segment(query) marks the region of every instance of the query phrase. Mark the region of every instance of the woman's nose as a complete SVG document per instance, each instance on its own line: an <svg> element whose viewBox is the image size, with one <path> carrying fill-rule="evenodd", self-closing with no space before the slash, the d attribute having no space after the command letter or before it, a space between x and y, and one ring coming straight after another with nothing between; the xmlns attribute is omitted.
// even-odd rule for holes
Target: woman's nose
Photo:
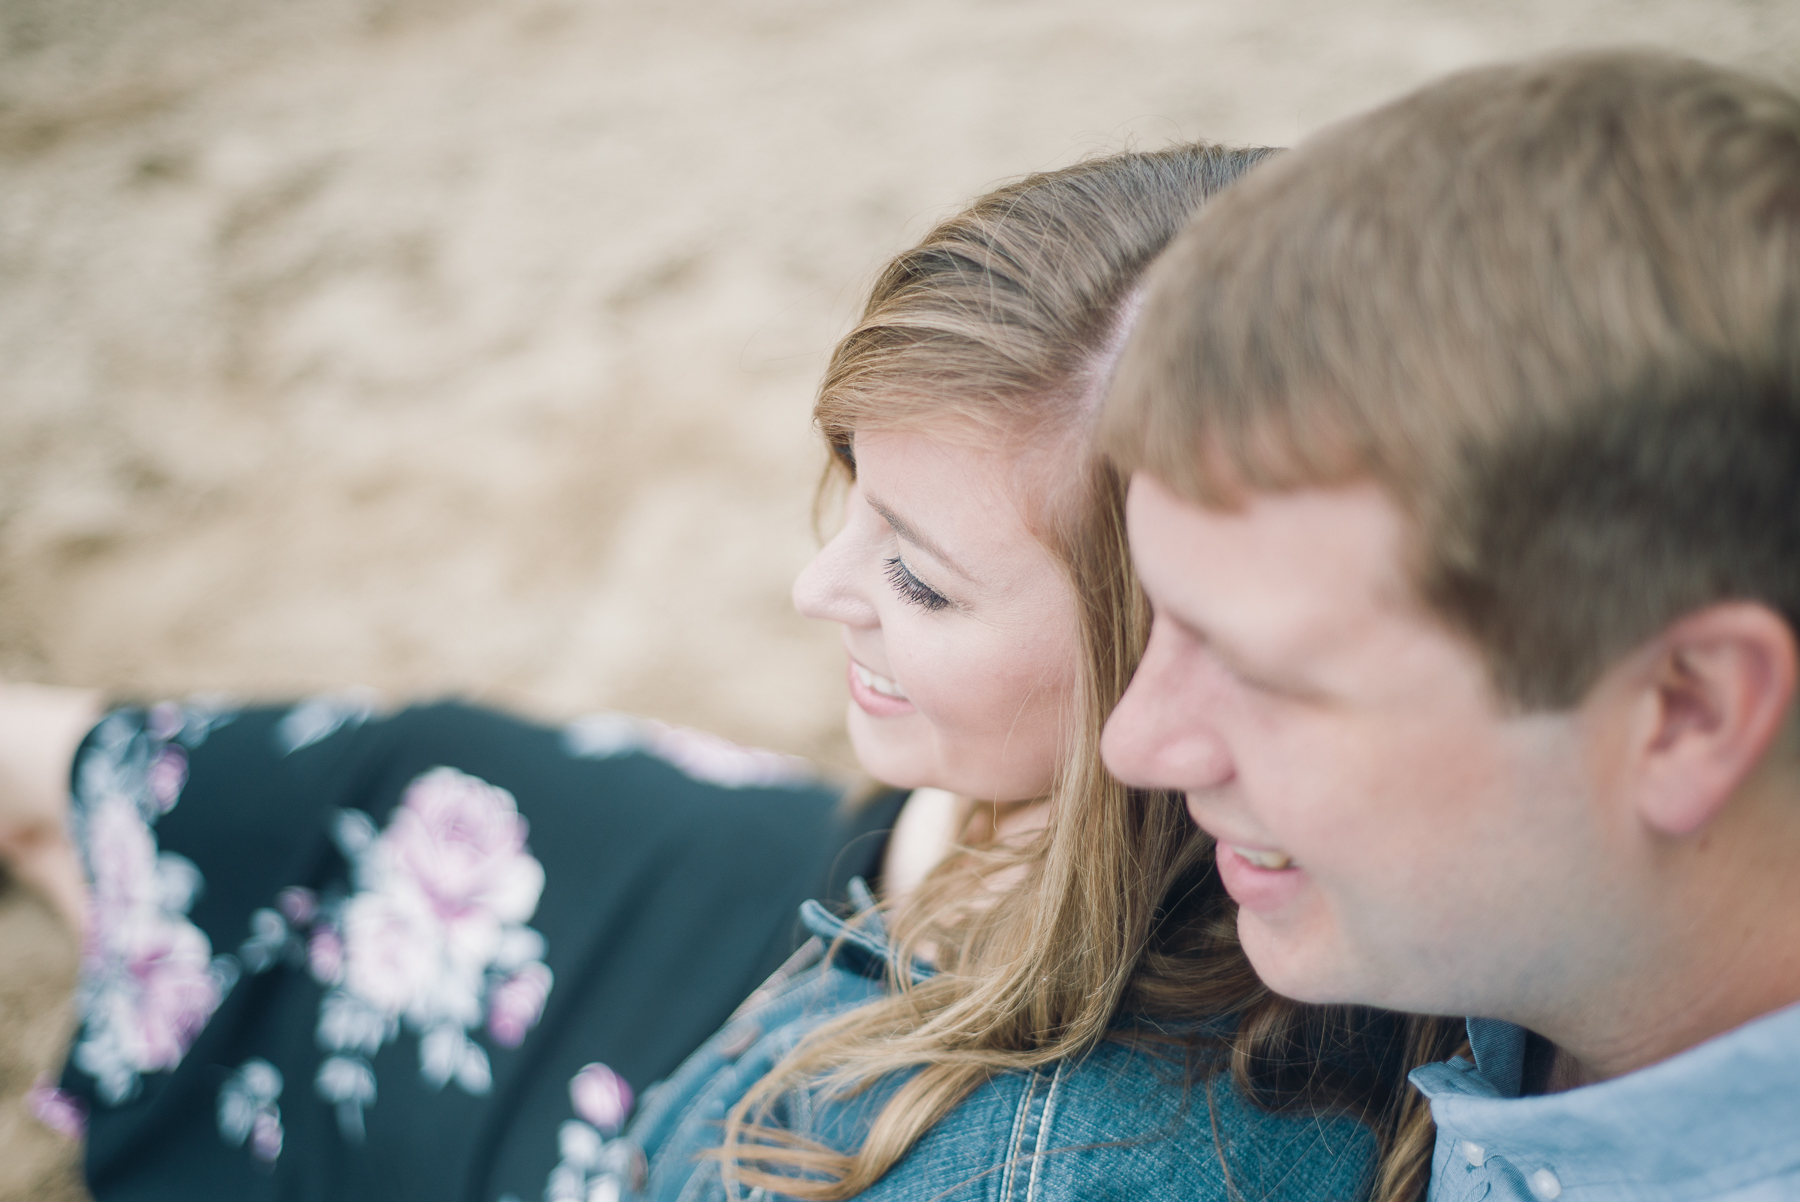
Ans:
<svg viewBox="0 0 1800 1202"><path fill-rule="evenodd" d="M861 557L857 554L855 530L847 527L820 550L796 578L792 591L794 607L805 617L837 622L851 627L872 627L878 625L877 611L867 595L858 569Z"/></svg>
<svg viewBox="0 0 1800 1202"><path fill-rule="evenodd" d="M1102 756L1109 770L1125 784L1191 793L1228 783L1236 771L1229 749L1214 723L1220 695L1202 647L1163 626L1155 625L1143 658L1121 700L1107 720L1102 739Z"/></svg>

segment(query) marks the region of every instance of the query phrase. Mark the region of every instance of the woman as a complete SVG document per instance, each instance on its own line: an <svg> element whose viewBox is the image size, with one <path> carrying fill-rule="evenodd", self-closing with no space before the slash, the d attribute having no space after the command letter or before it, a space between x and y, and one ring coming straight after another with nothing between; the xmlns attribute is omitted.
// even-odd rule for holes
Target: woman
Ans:
<svg viewBox="0 0 1800 1202"><path fill-rule="evenodd" d="M853 920L808 906L811 941L645 1101L622 1136L628 1090L673 1065L672 1049L778 945L793 889L818 890L831 863L880 863L860 831L886 825L893 799L848 814L773 761L698 755L666 730L616 722L558 736L464 711L413 711L377 724L353 706L234 715L168 707L107 717L76 758L76 821L94 885L83 1027L65 1084L91 1100L89 1172L101 1197L188 1193L682 1199L765 1193L797 1197L1342 1197L1374 1190L1385 1199L1418 1193L1430 1139L1402 1081L1410 1060L1443 1051L1443 1026L1285 1003L1261 990L1236 947L1208 845L1173 798L1126 792L1099 767L1098 734L1142 647L1146 618L1126 556L1119 481L1087 452L1088 428L1133 315L1138 274L1199 203L1265 154L1197 147L1119 156L1024 180L984 197L891 264L829 368L816 412L846 491L845 525L795 586L801 610L844 628L856 752L877 779L959 795L957 847L902 896L906 838L889 849L883 906L852 884ZM570 746L604 771L572 789L556 756Z"/></svg>

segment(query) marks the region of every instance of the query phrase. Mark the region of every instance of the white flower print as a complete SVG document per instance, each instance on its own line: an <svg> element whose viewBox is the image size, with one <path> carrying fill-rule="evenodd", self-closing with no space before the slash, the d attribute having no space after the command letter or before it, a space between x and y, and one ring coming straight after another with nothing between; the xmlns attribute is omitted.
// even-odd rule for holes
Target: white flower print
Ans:
<svg viewBox="0 0 1800 1202"><path fill-rule="evenodd" d="M275 735L277 745L284 754L290 754L321 741L345 726L359 726L371 719L379 708L380 694L366 685L353 687L312 697L289 710L277 725Z"/></svg>
<svg viewBox="0 0 1800 1202"><path fill-rule="evenodd" d="M231 718L209 705L186 707L163 705L152 709L141 724L125 713L112 714L97 727L79 765L71 819L93 883L78 999L83 1026L72 1055L76 1066L94 1078L100 1101L115 1106L136 1094L142 1073L174 1069L237 977L237 963L230 957L214 957L209 939L186 916L203 883L195 865L179 856L159 851L152 825L177 804L186 776L186 747L197 746L212 729Z"/></svg>
<svg viewBox="0 0 1800 1202"><path fill-rule="evenodd" d="M361 1142L364 1136L363 1109L375 1101L376 1089L372 1068L361 1057L333 1056L323 1063L315 1081L317 1091L322 1098L335 1106L340 1131L353 1142Z"/></svg>
<svg viewBox="0 0 1800 1202"><path fill-rule="evenodd" d="M816 780L816 769L805 759L762 749L746 748L709 733L620 713L600 712L576 719L563 728L563 743L566 753L575 758L605 759L640 751L665 760L693 779L732 788L774 787Z"/></svg>
<svg viewBox="0 0 1800 1202"><path fill-rule="evenodd" d="M345 992L384 1013L398 1016L410 1010L427 1026L441 1016L467 1025L479 1003L479 978L468 980L473 955L455 956L457 948L436 929L436 915L414 889L397 889L359 893L345 905L342 916L343 972Z"/></svg>
<svg viewBox="0 0 1800 1202"><path fill-rule="evenodd" d="M633 1093L624 1079L603 1063L591 1063L578 1072L569 1085L571 1103L579 1118L563 1122L558 1131L559 1162L550 1175L544 1195L547 1202L615 1202L627 1191L641 1188L645 1171L642 1152L636 1144L616 1138L633 1106Z"/></svg>
<svg viewBox="0 0 1800 1202"><path fill-rule="evenodd" d="M282 1075L275 1066L260 1058L252 1058L239 1067L222 1086L218 1098L217 1120L221 1137L234 1146L248 1145L251 1155L263 1165L273 1165L282 1150L284 1134L278 1103L284 1084Z"/></svg>
<svg viewBox="0 0 1800 1202"><path fill-rule="evenodd" d="M274 908L259 908L250 916L250 934L239 947L237 956L244 969L256 975L280 965L303 969L313 963L315 954L321 954L336 942L336 931L322 926L308 931L321 909L318 894L305 887L291 886L280 891ZM323 979L315 968L314 975Z"/></svg>
<svg viewBox="0 0 1800 1202"><path fill-rule="evenodd" d="M304 955L316 980L329 988L320 1012L316 1041L329 1055L315 1082L320 1094L337 1107L343 1133L357 1139L362 1128L361 1108L373 1100L373 1074L367 1060L404 1025L420 1037L421 1074L436 1088L453 1082L472 1095L491 1089L489 1054L469 1036L484 1023L499 1046L516 1046L539 1018L552 983L542 936L528 926L545 882L543 868L526 848L527 825L509 792L454 769L440 767L415 778L383 832L358 810L341 811L333 834L352 868L354 893L342 900L296 899L296 907L317 913L306 936Z"/></svg>

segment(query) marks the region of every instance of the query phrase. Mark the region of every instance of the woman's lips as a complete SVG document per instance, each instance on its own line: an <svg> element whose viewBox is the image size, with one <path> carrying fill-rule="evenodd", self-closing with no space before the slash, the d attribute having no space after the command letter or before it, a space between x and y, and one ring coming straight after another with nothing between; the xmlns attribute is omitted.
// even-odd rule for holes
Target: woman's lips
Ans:
<svg viewBox="0 0 1800 1202"><path fill-rule="evenodd" d="M1242 846L1219 842L1215 851L1220 877L1227 891L1242 908L1261 914L1279 910L1293 900L1305 884L1305 874L1286 853L1271 849Z"/></svg>
<svg viewBox="0 0 1800 1202"><path fill-rule="evenodd" d="M848 665L849 690L853 701L866 712L875 717L893 717L915 712L914 706L895 682L864 667L852 659Z"/></svg>

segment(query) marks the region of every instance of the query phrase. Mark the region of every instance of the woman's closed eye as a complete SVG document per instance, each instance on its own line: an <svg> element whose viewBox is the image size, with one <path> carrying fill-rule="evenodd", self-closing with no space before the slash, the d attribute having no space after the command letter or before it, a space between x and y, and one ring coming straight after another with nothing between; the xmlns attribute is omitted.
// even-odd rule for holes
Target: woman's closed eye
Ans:
<svg viewBox="0 0 1800 1202"><path fill-rule="evenodd" d="M898 555L885 560L887 579L902 598L929 611L936 611L948 607L952 602L917 578Z"/></svg>

